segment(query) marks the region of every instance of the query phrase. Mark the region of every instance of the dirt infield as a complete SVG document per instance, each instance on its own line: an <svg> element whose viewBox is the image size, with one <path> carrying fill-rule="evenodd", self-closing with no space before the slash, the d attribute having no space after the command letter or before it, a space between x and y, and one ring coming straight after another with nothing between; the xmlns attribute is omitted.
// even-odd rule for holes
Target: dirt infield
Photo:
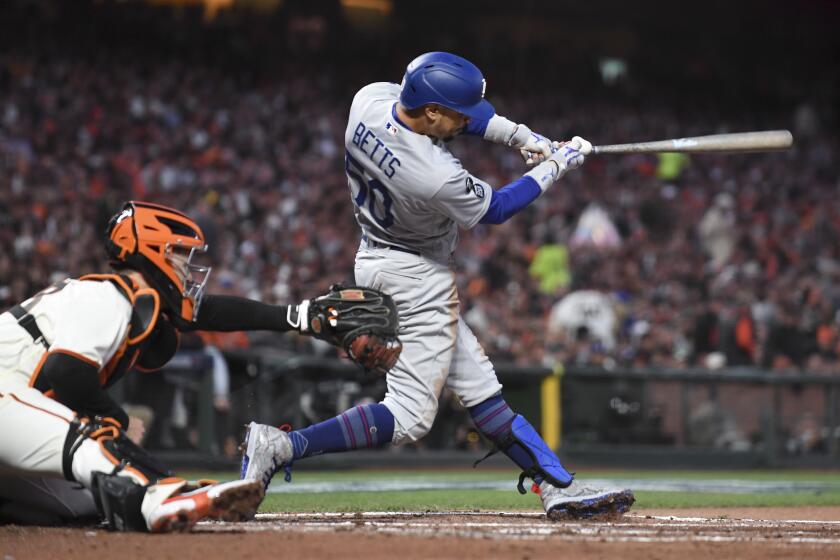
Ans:
<svg viewBox="0 0 840 560"><path fill-rule="evenodd" d="M203 523L191 534L157 535L110 533L95 529L0 527L0 552L4 560L37 558L88 559L93 557L146 558L182 560L220 558L354 558L379 559L454 558L463 559L514 558L518 559L553 558L589 559L594 558L708 560L712 558L821 558L840 558L840 508L755 508L743 509L637 511L611 523L596 522L552 523L536 512L448 512L325 514L266 514L249 523Z"/></svg>

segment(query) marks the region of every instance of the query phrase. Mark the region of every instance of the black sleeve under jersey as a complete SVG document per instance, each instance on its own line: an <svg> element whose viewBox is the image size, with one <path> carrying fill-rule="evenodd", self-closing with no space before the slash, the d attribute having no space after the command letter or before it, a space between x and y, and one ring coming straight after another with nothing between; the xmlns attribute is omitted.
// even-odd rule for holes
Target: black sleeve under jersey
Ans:
<svg viewBox="0 0 840 560"><path fill-rule="evenodd" d="M45 377L50 387L55 392L55 400L73 410L81 416L96 416L111 417L115 419L126 429L129 421L127 413L110 396L99 383L98 370L96 366L66 353L57 352L49 354L43 365L40 375Z"/></svg>
<svg viewBox="0 0 840 560"><path fill-rule="evenodd" d="M208 295L202 300L196 321L185 325L179 324L178 329L182 331L221 331L225 332L261 330L286 331L295 329L286 319L288 306L266 304L247 298L223 295Z"/></svg>

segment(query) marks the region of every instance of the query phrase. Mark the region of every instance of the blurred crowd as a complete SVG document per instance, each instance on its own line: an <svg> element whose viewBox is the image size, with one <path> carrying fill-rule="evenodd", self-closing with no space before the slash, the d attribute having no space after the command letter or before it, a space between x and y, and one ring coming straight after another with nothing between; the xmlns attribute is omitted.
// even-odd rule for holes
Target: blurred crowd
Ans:
<svg viewBox="0 0 840 560"><path fill-rule="evenodd" d="M464 232L455 256L464 314L492 358L505 362L647 367L740 366L833 373L840 367L840 254L836 240L840 227L838 140L824 123L826 106L804 102L781 112L761 108L735 117L706 110L692 112L615 97L577 98L532 87L493 92L493 77L506 68L488 66L488 95L498 112L553 138L587 137L597 144L767 128L791 128L797 141L788 152L739 155L702 155L674 159L650 155L590 157L582 170L570 173L529 209L502 226L483 226ZM343 170L343 133L352 91L363 86L291 59L274 78L248 79L215 66L172 57L153 61L134 52L63 53L60 44L48 52L0 51L0 306L6 308L59 278L104 268L100 239L107 219L127 199L144 199L178 207L197 219L208 237L213 270L210 290L237 294L284 304L319 294L335 281L351 279L359 235ZM470 171L498 188L526 171L518 153L471 138L453 140L452 149ZM586 291L600 302L561 322L551 310L568 295ZM587 211L599 217L591 228L580 222ZM382 80L399 81L399 74L377 76ZM599 326L591 324L592 314L602 314Z"/></svg>

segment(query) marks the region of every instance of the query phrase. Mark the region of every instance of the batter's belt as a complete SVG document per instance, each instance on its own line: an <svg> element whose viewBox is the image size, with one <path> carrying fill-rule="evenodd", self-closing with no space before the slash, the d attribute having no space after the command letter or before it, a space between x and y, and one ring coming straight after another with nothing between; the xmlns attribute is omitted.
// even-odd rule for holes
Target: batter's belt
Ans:
<svg viewBox="0 0 840 560"><path fill-rule="evenodd" d="M363 241L371 248L384 248L402 252L418 256L422 256L420 252L400 246L387 244L378 242L366 236L362 236Z"/></svg>

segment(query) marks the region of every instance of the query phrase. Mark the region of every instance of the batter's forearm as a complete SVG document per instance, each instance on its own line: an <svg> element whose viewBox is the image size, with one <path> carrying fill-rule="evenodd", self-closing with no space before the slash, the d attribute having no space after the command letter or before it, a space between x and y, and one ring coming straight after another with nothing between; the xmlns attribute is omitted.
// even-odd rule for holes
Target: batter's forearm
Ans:
<svg viewBox="0 0 840 560"><path fill-rule="evenodd" d="M500 115L494 115L488 120L471 119L467 125L465 133L469 135L480 136L486 140L512 147L520 147L524 145L532 131L526 126L522 124L518 124Z"/></svg>
<svg viewBox="0 0 840 560"><path fill-rule="evenodd" d="M465 134L470 135L476 136L485 137L486 130L488 126L489 122L488 120L470 119L465 130Z"/></svg>
<svg viewBox="0 0 840 560"><path fill-rule="evenodd" d="M520 150L521 154L527 165L534 165L549 158L552 153L552 142L546 136L536 133L524 124L519 124L499 115L494 115L489 120L484 128L483 137L487 140Z"/></svg>
<svg viewBox="0 0 840 560"><path fill-rule="evenodd" d="M536 180L526 175L493 192L491 200L487 211L479 223L492 224L501 224L533 202L543 192Z"/></svg>
<svg viewBox="0 0 840 560"><path fill-rule="evenodd" d="M499 115L495 115L484 125L483 138L490 141L512 147L518 148L524 146L531 134L531 129L523 124L518 124L506 118ZM470 126L472 122L468 126L468 131Z"/></svg>

